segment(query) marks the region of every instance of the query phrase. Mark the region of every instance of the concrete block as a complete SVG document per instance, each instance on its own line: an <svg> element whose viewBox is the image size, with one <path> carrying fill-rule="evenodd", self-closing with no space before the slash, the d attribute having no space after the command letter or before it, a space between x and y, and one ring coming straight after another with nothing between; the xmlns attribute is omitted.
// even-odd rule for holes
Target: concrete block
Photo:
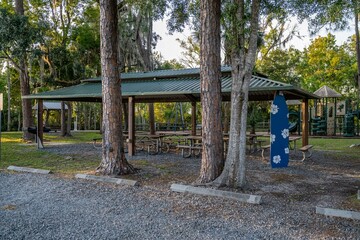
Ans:
<svg viewBox="0 0 360 240"><path fill-rule="evenodd" d="M123 185L135 186L139 186L139 184L137 181L131 180L126 179L114 178L103 176L99 176L83 174L76 174L75 177L76 178L91 180L101 182L113 183Z"/></svg>
<svg viewBox="0 0 360 240"><path fill-rule="evenodd" d="M185 192L202 195L212 196L226 198L249 203L256 204L260 204L261 202L261 196L238 193L219 190L207 188L194 187L192 186L177 184L173 184L172 183L171 188L172 191L184 193Z"/></svg>
<svg viewBox="0 0 360 240"><path fill-rule="evenodd" d="M49 170L37 169L25 167L10 166L6 169L14 171L26 172L35 173L44 174L48 174L52 172Z"/></svg>
<svg viewBox="0 0 360 240"><path fill-rule="evenodd" d="M316 207L316 213L318 214L322 214L327 216L338 217L353 219L360 220L360 212L350 211L342 210L338 209L324 208L320 207Z"/></svg>

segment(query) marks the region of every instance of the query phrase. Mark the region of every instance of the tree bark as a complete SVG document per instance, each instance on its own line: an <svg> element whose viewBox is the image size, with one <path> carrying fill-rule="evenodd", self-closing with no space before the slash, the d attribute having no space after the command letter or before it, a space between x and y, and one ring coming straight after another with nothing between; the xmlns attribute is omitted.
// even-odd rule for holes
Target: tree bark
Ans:
<svg viewBox="0 0 360 240"><path fill-rule="evenodd" d="M66 136L66 120L65 107L65 103L63 100L61 103L61 135L62 137Z"/></svg>
<svg viewBox="0 0 360 240"><path fill-rule="evenodd" d="M205 0L200 2L200 15L201 29L200 44L201 52L200 77L202 112L202 141L203 143L201 167L198 182L203 183L210 182L220 175L223 168L224 161L223 138L221 119L221 75L220 40L220 9L221 1L217 0L213 1L209 0Z"/></svg>
<svg viewBox="0 0 360 240"><path fill-rule="evenodd" d="M8 111L7 120L7 131L10 131L11 129L11 81L10 72L10 68L9 64L10 62L8 59L7 64L7 113Z"/></svg>
<svg viewBox="0 0 360 240"><path fill-rule="evenodd" d="M230 114L231 110L230 108L231 106L229 102L224 102L223 105L223 115L224 113L223 122L223 129L224 133L229 133L230 121Z"/></svg>
<svg viewBox="0 0 360 240"><path fill-rule="evenodd" d="M108 175L114 175L127 174L135 172L133 166L128 163L125 157L123 141L122 124L122 106L121 81L119 72L118 51L118 41L117 26L118 22L117 9L117 0L100 0L100 22L101 44L102 87L103 113L103 130L102 153L102 161L97 169L97 173Z"/></svg>
<svg viewBox="0 0 360 240"><path fill-rule="evenodd" d="M69 137L71 136L71 132L72 116L72 106L71 102L67 102L68 109L67 112L67 120L66 127L67 125L66 130L66 136L70 136Z"/></svg>
<svg viewBox="0 0 360 240"><path fill-rule="evenodd" d="M356 0L354 2L353 0L354 7L355 25L355 30L356 44L356 48L357 66L357 78L358 92L359 98L360 96L360 36L358 22L359 22L358 15L359 17L358 6L358 1Z"/></svg>
<svg viewBox="0 0 360 240"><path fill-rule="evenodd" d="M22 123L23 137L26 140L32 139L33 135L32 134L28 132L28 127L29 127L33 124L33 120L31 104L31 100L29 99L22 99L22 113L23 119ZM27 70L26 59L26 55L25 53L21 60L20 61L19 66L20 82L21 96L29 95L30 93L30 87L29 76ZM23 0L16 0L15 3L15 9L16 13L20 15L24 15L24 11Z"/></svg>
<svg viewBox="0 0 360 240"><path fill-rule="evenodd" d="M245 170L246 146L246 130L247 122L248 94L250 81L252 77L252 72L255 64L257 45L258 23L260 4L260 0L253 0L251 6L250 33L249 38L246 38L244 21L245 17L245 4L244 0L236 0L237 9L236 20L233 24L233 34L240 37L231 45L232 78L231 111L230 133L227 158L226 160L224 169L220 176L213 182L217 185L225 185L233 187L244 187L246 183Z"/></svg>

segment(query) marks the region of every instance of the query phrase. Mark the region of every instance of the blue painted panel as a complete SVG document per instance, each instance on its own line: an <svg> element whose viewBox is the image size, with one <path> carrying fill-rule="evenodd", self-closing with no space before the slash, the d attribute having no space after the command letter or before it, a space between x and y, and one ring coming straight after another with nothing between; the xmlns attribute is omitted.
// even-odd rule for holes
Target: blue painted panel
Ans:
<svg viewBox="0 0 360 240"><path fill-rule="evenodd" d="M281 95L277 95L271 105L270 118L270 140L271 144L270 155L271 166L274 168L287 167L289 160L289 113L285 98Z"/></svg>

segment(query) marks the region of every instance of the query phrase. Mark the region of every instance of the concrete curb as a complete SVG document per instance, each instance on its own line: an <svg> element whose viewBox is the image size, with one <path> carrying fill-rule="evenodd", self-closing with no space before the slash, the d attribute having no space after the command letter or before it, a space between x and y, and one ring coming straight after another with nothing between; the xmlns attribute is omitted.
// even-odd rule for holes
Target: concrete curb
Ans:
<svg viewBox="0 0 360 240"><path fill-rule="evenodd" d="M185 192L197 194L202 195L213 196L231 199L243 202L255 204L260 204L261 202L261 196L257 195L252 195L225 191L207 188L194 187L186 185L176 184L172 184L171 186L171 190L175 192L179 192L183 193Z"/></svg>
<svg viewBox="0 0 360 240"><path fill-rule="evenodd" d="M100 182L114 183L117 184L133 186L139 186L139 184L137 181L125 179L114 178L108 177L98 176L83 174L76 174L75 177L76 178L90 180L92 180Z"/></svg>
<svg viewBox="0 0 360 240"><path fill-rule="evenodd" d="M37 173L42 174L48 174L52 172L49 170L37 169L24 167L10 166L7 169L9 170L23 172Z"/></svg>
<svg viewBox="0 0 360 240"><path fill-rule="evenodd" d="M360 212L350 211L342 210L338 209L324 208L320 207L316 207L316 213L318 214L322 214L328 216L339 217L353 219L360 220Z"/></svg>

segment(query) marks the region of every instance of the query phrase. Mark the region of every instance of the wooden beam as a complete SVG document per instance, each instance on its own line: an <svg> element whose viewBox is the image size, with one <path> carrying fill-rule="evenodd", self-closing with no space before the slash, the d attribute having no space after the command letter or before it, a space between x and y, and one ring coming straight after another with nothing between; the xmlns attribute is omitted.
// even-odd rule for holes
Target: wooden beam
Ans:
<svg viewBox="0 0 360 240"><path fill-rule="evenodd" d="M196 134L196 103L195 101L191 103L192 107L191 116L191 124L192 126L191 135L195 136Z"/></svg>
<svg viewBox="0 0 360 240"><path fill-rule="evenodd" d="M302 119L302 146L304 146L308 145L309 141L309 118L308 103L308 99L303 99L302 106L301 105Z"/></svg>
<svg viewBox="0 0 360 240"><path fill-rule="evenodd" d="M185 94L184 96L189 100L191 101L189 102L196 102L197 100L193 95L189 94Z"/></svg>
<svg viewBox="0 0 360 240"><path fill-rule="evenodd" d="M135 155L135 113L135 104L134 97L129 97L128 100L128 155L131 156Z"/></svg>

